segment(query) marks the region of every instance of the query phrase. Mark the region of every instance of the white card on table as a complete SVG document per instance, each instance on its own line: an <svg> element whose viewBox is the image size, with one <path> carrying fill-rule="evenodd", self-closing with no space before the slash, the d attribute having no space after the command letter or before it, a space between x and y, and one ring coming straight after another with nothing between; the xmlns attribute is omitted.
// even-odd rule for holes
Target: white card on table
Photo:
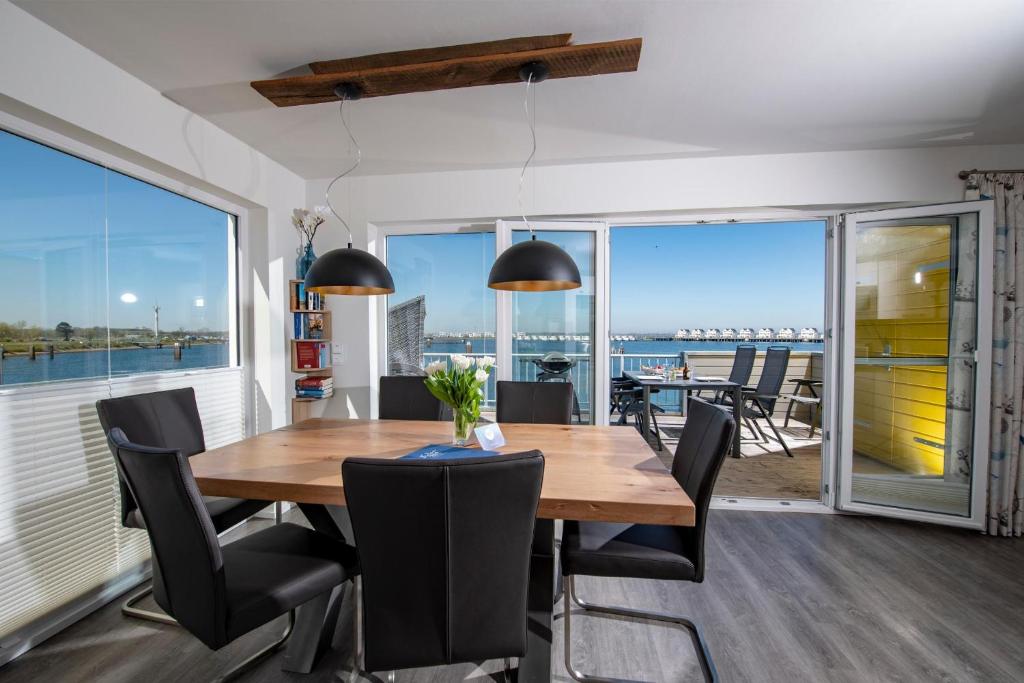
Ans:
<svg viewBox="0 0 1024 683"><path fill-rule="evenodd" d="M487 450L491 450L505 445L506 442L498 424L487 424L476 428L474 431L481 448Z"/></svg>

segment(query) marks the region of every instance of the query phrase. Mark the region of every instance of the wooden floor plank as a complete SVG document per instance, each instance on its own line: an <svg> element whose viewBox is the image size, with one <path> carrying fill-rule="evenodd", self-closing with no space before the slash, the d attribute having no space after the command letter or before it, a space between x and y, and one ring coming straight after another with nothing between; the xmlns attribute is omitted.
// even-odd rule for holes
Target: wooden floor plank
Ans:
<svg viewBox="0 0 1024 683"><path fill-rule="evenodd" d="M703 626L723 681L788 683L794 681L1024 681L1024 590L1018 569L1024 564L1024 543L932 526L855 516L713 510L709 524L707 577L703 585L581 577L578 584L582 596L597 601L688 615ZM57 635L0 670L4 683L50 680L112 683L143 680L149 683L210 680L269 641L284 624L280 621L213 653L178 628L125 619L113 603ZM582 670L651 681L700 680L699 672L686 635L678 630L574 615L574 659ZM256 683L275 681L333 682L350 661L351 605L346 599L333 649L310 676L281 673L279 656L268 660L244 680ZM400 671L399 682L498 681L499 662L487 662L481 669L473 665ZM562 664L562 623L557 619L552 663L556 681L570 682ZM266 522L246 524L250 530Z"/></svg>

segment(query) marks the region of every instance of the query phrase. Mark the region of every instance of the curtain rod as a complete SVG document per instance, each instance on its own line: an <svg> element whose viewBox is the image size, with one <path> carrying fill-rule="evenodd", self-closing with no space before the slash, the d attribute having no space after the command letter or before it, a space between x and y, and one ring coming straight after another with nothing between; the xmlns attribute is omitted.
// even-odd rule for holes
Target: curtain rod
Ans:
<svg viewBox="0 0 1024 683"><path fill-rule="evenodd" d="M1024 173L1024 170L1019 169L1015 170L995 169L972 169L970 170L962 170L958 173L958 177L962 180L966 180L969 175L976 174L1003 173L1012 174Z"/></svg>

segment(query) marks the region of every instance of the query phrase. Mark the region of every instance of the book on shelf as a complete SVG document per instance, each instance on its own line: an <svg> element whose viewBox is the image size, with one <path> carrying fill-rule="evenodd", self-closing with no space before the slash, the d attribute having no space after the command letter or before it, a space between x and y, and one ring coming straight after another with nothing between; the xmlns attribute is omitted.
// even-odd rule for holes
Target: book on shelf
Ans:
<svg viewBox="0 0 1024 683"><path fill-rule="evenodd" d="M333 381L328 378L316 378L325 380L321 382L311 381L296 381L295 385L297 390L312 390L316 391L333 389Z"/></svg>
<svg viewBox="0 0 1024 683"><path fill-rule="evenodd" d="M316 390L307 390L296 390L296 398L330 398L333 394L333 389L320 391Z"/></svg>
<svg viewBox="0 0 1024 683"><path fill-rule="evenodd" d="M323 337L325 323L323 314L317 313L293 313L293 338L297 340L319 340Z"/></svg>
<svg viewBox="0 0 1024 683"><path fill-rule="evenodd" d="M333 377L329 376L308 376L304 377L296 378L296 385L307 386L320 386L333 384Z"/></svg>
<svg viewBox="0 0 1024 683"><path fill-rule="evenodd" d="M302 311L318 311L322 310L323 304L323 298L321 294L314 292L307 292L305 288L304 281L298 281L293 284L293 289L292 294L294 298L292 305L295 310Z"/></svg>
<svg viewBox="0 0 1024 683"><path fill-rule="evenodd" d="M302 370L313 369L322 369L330 367L329 344L317 341L307 341L303 340L295 344L295 363L297 368Z"/></svg>
<svg viewBox="0 0 1024 683"><path fill-rule="evenodd" d="M295 385L296 397L303 398L327 398L333 395L333 378L329 377L304 377L296 380Z"/></svg>

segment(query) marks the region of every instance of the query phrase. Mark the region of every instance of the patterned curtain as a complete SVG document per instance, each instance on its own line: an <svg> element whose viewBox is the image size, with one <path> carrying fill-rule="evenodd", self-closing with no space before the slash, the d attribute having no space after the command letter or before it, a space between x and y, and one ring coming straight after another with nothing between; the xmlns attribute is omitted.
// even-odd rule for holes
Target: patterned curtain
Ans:
<svg viewBox="0 0 1024 683"><path fill-rule="evenodd" d="M987 531L991 535L1020 536L1024 528L1021 501L1024 490L1024 469L1021 465L1022 394L1024 390L1024 300L1018 301L1016 297L1016 284L1024 285L1024 174L983 174L968 179L968 193L972 190L973 179L982 197L994 199L995 228L993 353L991 449Z"/></svg>
<svg viewBox="0 0 1024 683"><path fill-rule="evenodd" d="M973 451L974 392L975 380L974 353L976 349L977 303L976 269L977 259L978 228L976 215L966 214L955 220L951 237L952 249L949 269L953 285L953 295L950 304L950 325L948 350L947 395L944 444L945 448L944 481L969 484Z"/></svg>

